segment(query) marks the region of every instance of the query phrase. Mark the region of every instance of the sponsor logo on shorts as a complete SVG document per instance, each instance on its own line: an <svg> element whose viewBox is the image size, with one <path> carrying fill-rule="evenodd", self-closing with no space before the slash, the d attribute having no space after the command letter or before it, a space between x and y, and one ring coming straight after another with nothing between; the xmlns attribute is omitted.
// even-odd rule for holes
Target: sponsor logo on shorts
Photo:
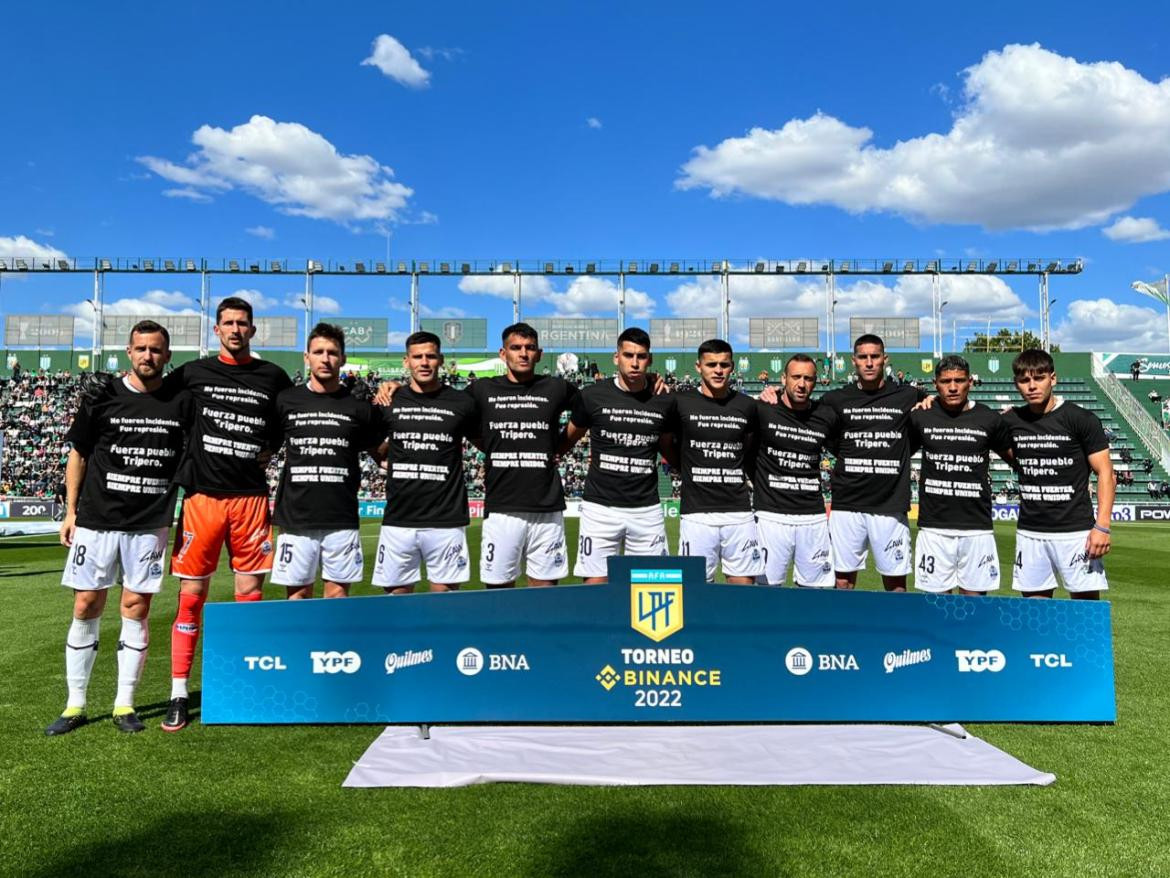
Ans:
<svg viewBox="0 0 1170 878"><path fill-rule="evenodd" d="M819 671L859 671L859 665L856 658L853 654L820 653L814 656L809 650L803 647L794 647L788 651L785 657L785 667L792 675L803 676L815 669Z"/></svg>
<svg viewBox="0 0 1170 878"><path fill-rule="evenodd" d="M386 655L384 665L386 674L393 674L396 670L431 663L434 657L432 648L424 650L409 650L399 653L391 652Z"/></svg>
<svg viewBox="0 0 1170 878"><path fill-rule="evenodd" d="M928 648L919 650L911 650L907 649L900 652L886 652L883 661L883 667L888 675L896 670L914 665L927 663L932 660L932 651Z"/></svg>
<svg viewBox="0 0 1170 878"><path fill-rule="evenodd" d="M357 672L361 666L361 657L356 651L310 651L313 674L334 674L341 673L352 674Z"/></svg>
<svg viewBox="0 0 1170 878"><path fill-rule="evenodd" d="M1006 665L1006 658L1001 651L995 649L991 650L954 650L959 672L982 672L987 671L996 673L1002 670Z"/></svg>
<svg viewBox="0 0 1170 878"><path fill-rule="evenodd" d="M162 564L156 561L150 565L148 573L150 577L154 578L161 577L163 573Z"/></svg>
<svg viewBox="0 0 1170 878"><path fill-rule="evenodd" d="M491 671L530 671L530 665L525 654L521 653L490 653L485 657L481 651L473 647L463 648L457 655L456 660L457 669L464 675L473 676L478 674L485 669Z"/></svg>
<svg viewBox="0 0 1170 878"><path fill-rule="evenodd" d="M162 557L162 550L148 550L138 557L138 564L146 564L159 561Z"/></svg>
<svg viewBox="0 0 1170 878"><path fill-rule="evenodd" d="M1048 668L1052 669L1065 668L1069 668L1074 665L1069 658L1064 654L1053 654L1030 654L1030 658L1035 668Z"/></svg>
<svg viewBox="0 0 1170 878"><path fill-rule="evenodd" d="M287 667L280 656L244 656L243 660L249 671L286 671Z"/></svg>

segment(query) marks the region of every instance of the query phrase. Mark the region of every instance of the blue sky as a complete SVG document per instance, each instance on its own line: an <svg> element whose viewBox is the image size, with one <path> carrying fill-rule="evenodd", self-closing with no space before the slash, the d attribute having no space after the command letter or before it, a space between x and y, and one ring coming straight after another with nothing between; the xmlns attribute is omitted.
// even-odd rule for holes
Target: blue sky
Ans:
<svg viewBox="0 0 1170 878"><path fill-rule="evenodd" d="M936 4L720 4L709 4L445 4L203 4L199 6L52 4L7 9L0 77L6 87L0 153L0 254L365 260L398 259L707 259L1033 257L1085 258L1084 275L1052 279L1054 339L1067 349L1164 350L1167 343L1162 306L1131 291L1130 281L1158 279L1170 269L1170 17L1161 3L1117 3L1072 11L1067 4L987 4L944 13ZM945 336L953 324L1039 325L1035 279L947 278ZM396 334L407 328L405 279L320 278L315 286L322 315L389 316ZM747 316L822 316L821 283L768 277L733 285L733 337L741 343ZM89 277L4 275L0 312L73 312L86 332ZM853 279L839 284L838 327L851 315L929 316L929 283ZM510 280L426 280L422 297L428 313L487 316L498 329L510 315ZM181 312L195 306L196 278L116 276L106 282L107 309L122 313ZM601 278L529 282L525 315L614 316L615 289ZM630 280L630 318L716 315L711 280ZM291 279L215 278L216 296L248 289L263 315L298 315L301 283Z"/></svg>

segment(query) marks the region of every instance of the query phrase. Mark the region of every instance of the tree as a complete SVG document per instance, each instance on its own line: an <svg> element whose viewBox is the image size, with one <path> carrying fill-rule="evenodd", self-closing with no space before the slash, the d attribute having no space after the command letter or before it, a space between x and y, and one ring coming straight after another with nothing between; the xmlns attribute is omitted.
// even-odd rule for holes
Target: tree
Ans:
<svg viewBox="0 0 1170 878"><path fill-rule="evenodd" d="M1004 328L992 335L978 332L965 342L963 351L968 353L989 352L1004 353L1042 347L1041 340L1030 331L1024 330L1021 338L1021 331ZM1054 345L1050 348L1052 353L1060 353L1059 345Z"/></svg>

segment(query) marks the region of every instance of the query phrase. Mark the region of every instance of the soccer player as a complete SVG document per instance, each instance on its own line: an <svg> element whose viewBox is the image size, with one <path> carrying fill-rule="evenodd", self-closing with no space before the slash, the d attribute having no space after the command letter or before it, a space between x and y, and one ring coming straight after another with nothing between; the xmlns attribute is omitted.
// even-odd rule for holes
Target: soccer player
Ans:
<svg viewBox="0 0 1170 878"><path fill-rule="evenodd" d="M832 588L834 584L828 521L821 489L820 466L822 452L835 432L839 418L834 409L810 398L818 380L815 360L804 354L794 354L786 361L782 378L783 390L776 405L758 402L759 448L753 468L753 494L757 523L765 559L765 582L783 586L790 565L794 565L794 583L801 587Z"/></svg>
<svg viewBox="0 0 1170 878"><path fill-rule="evenodd" d="M621 333L613 359L618 371L613 380L588 385L576 396L559 454L563 454L586 434L590 436L590 463L584 487L577 556L573 572L587 584L607 582L607 557L621 553L623 545L627 554L654 556L668 554L664 517L658 494L657 462L670 402L668 396L657 396L646 371L652 363L649 335L643 330L632 326Z"/></svg>
<svg viewBox="0 0 1170 878"><path fill-rule="evenodd" d="M672 394L666 429L678 443L681 474L680 554L705 557L707 581L713 581L720 562L728 584L748 584L764 573L764 564L744 466L752 456L758 421L755 400L728 387L733 368L733 347L722 339L710 339L698 347L696 369L700 378L699 389Z"/></svg>
<svg viewBox="0 0 1170 878"><path fill-rule="evenodd" d="M251 304L242 298L227 297L218 304L214 330L220 344L217 355L185 363L167 377L166 382L189 390L196 404L194 426L175 480L185 491L171 562L171 573L180 578L179 606L172 630L172 692L162 729L174 732L188 724L188 680L196 646L203 607L224 543L228 544L237 601L259 601L264 577L272 567L272 532L269 516L267 479L260 459L281 443L275 405L277 394L293 385L282 368L251 356L250 343L256 331Z"/></svg>
<svg viewBox="0 0 1170 878"><path fill-rule="evenodd" d="M887 591L905 592L910 566L910 539L907 513L910 506L910 447L906 429L911 409L925 396L914 386L886 383L885 370L888 360L881 337L866 333L855 340L852 359L858 382L827 392L821 402L833 409L839 418L835 465L832 476L832 506L829 521L837 589L854 589L858 571L865 567L869 548L873 549L875 566Z"/></svg>
<svg viewBox="0 0 1170 878"><path fill-rule="evenodd" d="M421 578L421 565L425 564L431 592L452 591L471 577L466 532L469 521L467 492L463 472L462 443L465 438L476 440L479 427L478 410L471 394L454 389L442 383L443 358L439 336L422 330L407 337L404 364L410 375L409 384L397 387L391 406L383 411L383 434L388 432L386 508L382 523L372 583L391 593L410 593Z"/></svg>
<svg viewBox="0 0 1170 878"><path fill-rule="evenodd" d="M1007 411L1003 417L1012 438L1012 450L1019 470L1020 505L1012 588L1030 597L1053 597L1058 578L1073 599L1096 599L1108 588L1102 559L1111 547L1111 515L1115 492L1114 473L1102 424L1094 414L1053 394L1057 381L1054 361L1048 353L1035 349L1022 352L1012 363L1014 381L1026 404ZM1097 507L1095 520L1089 492L1089 471L1097 474Z"/></svg>
<svg viewBox="0 0 1170 878"><path fill-rule="evenodd" d="M559 442L561 414L571 407L579 390L559 376L537 375L535 369L542 356L537 331L526 323L517 323L503 330L500 356L508 368L504 375L478 379L466 389L476 402L481 421L476 432L481 436L486 457L485 518L482 531L480 577L487 589L513 587L525 561L529 586L552 586L569 573L563 522L564 499L563 487L554 459Z"/></svg>
<svg viewBox="0 0 1170 878"><path fill-rule="evenodd" d="M922 450L917 541L915 547L915 589L942 594L957 588L960 594L978 595L999 589L1000 569L994 535L988 453L992 450L1006 459L1010 458L1010 435L1001 416L984 405L967 399L973 381L968 361L954 354L941 358L935 368L934 384L938 395L932 408L912 411L910 418L911 445Z"/></svg>
<svg viewBox="0 0 1170 878"><path fill-rule="evenodd" d="M132 733L145 729L134 710L134 694L146 657L149 637L148 614L152 596L160 591L163 577L162 560L174 511L176 490L172 482L183 448L190 403L188 395L163 387L162 370L170 359L169 334L160 324L144 319L132 328L127 349L131 367L126 375L83 402L64 440L71 445L66 472L66 514L60 530L60 541L69 548L62 584L74 590L73 618L66 640L67 709L46 730L47 735L63 735L86 723L87 688L98 649L100 619L111 585L121 580L121 626L117 654L117 691L112 721L120 731Z"/></svg>
<svg viewBox="0 0 1170 878"><path fill-rule="evenodd" d="M313 598L314 583L320 566L325 598L347 597L351 583L362 581L364 568L356 500L361 480L360 451L377 447L383 438L381 416L369 402L357 399L341 381L341 370L346 361L344 333L340 327L320 322L311 330L304 358L308 380L281 392L276 399L277 418L283 434L286 456L276 493L274 521L282 530L277 540L272 583L287 586L289 599Z"/></svg>

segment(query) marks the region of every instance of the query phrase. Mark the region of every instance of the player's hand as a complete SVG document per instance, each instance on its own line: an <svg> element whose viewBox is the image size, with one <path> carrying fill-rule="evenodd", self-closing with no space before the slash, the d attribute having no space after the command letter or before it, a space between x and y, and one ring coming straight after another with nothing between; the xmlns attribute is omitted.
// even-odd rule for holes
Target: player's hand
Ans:
<svg viewBox="0 0 1170 878"><path fill-rule="evenodd" d="M647 378L648 382L653 389L653 395L660 395L670 393L670 388L661 374L657 373L647 373Z"/></svg>
<svg viewBox="0 0 1170 878"><path fill-rule="evenodd" d="M401 386L401 382L393 381L385 381L380 384L374 398L374 404L381 406L387 406L391 405L394 393Z"/></svg>
<svg viewBox="0 0 1170 878"><path fill-rule="evenodd" d="M1099 559L1109 552L1111 547L1111 535L1102 532L1094 527L1089 533L1085 546L1088 557L1093 560Z"/></svg>
<svg viewBox="0 0 1170 878"><path fill-rule="evenodd" d="M257 453L256 458L259 465L263 468L267 467L273 456L273 452L266 449Z"/></svg>
<svg viewBox="0 0 1170 878"><path fill-rule="evenodd" d="M60 540L63 546L71 548L76 530L76 517L75 513L67 513L60 529Z"/></svg>
<svg viewBox="0 0 1170 878"><path fill-rule="evenodd" d="M758 399L763 402L770 405L777 405L780 400L776 385L767 385L761 392Z"/></svg>
<svg viewBox="0 0 1170 878"><path fill-rule="evenodd" d="M922 410L930 410L938 396L934 395L928 395L912 407L911 411Z"/></svg>

